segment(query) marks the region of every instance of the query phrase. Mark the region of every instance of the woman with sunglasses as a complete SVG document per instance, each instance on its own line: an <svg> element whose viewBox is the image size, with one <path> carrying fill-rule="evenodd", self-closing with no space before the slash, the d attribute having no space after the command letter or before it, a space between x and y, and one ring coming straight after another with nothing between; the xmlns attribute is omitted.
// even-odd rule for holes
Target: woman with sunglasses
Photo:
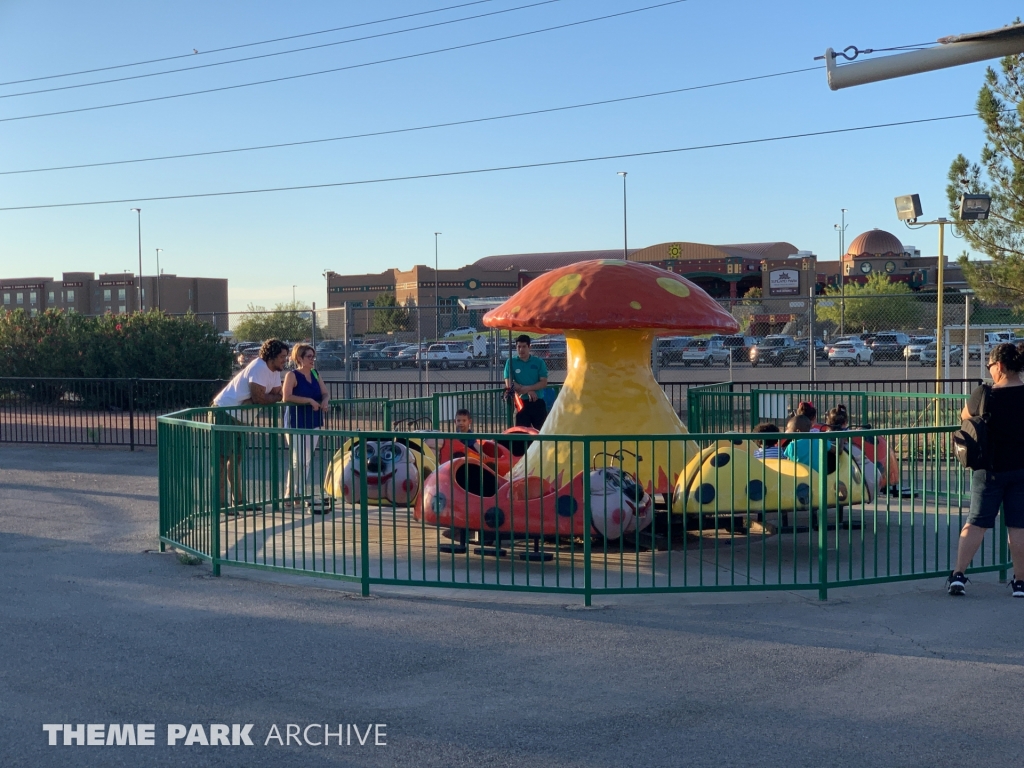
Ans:
<svg viewBox="0 0 1024 768"><path fill-rule="evenodd" d="M996 517L1001 506L1008 531L1010 551L1015 568L1021 567L1020 575L1024 577L1024 439L1024 382L1019 375L1024 368L1024 348L1005 343L993 347L987 367L993 383L976 388L961 414L962 419L980 416L982 393L986 393L987 426L989 467L973 471L970 511L968 521L960 532L956 566L946 582L949 595L964 595L967 579L964 575L988 530L994 527ZM1010 585L1013 597L1024 597L1024 581L1015 574Z"/></svg>
<svg viewBox="0 0 1024 768"><path fill-rule="evenodd" d="M295 368L285 376L282 389L282 402L290 404L285 410L284 423L285 429L319 429L323 424L323 415L329 406L330 393L314 369L315 351L310 344L295 344L291 355ZM286 491L291 497L306 498L312 503L312 491L315 486L309 487L309 470L319 439L316 435L298 435L286 434L285 438L290 448L291 456L285 484Z"/></svg>

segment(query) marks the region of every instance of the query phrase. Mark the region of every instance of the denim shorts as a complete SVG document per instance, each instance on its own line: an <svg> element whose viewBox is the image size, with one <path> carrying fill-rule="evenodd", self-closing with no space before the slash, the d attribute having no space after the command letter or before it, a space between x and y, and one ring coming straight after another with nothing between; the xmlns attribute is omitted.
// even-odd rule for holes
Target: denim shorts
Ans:
<svg viewBox="0 0 1024 768"><path fill-rule="evenodd" d="M1024 468L1005 472L996 473L985 470L973 471L971 503L968 523L983 528L994 528L997 513L1002 505L1005 526L1012 528L1024 528Z"/></svg>

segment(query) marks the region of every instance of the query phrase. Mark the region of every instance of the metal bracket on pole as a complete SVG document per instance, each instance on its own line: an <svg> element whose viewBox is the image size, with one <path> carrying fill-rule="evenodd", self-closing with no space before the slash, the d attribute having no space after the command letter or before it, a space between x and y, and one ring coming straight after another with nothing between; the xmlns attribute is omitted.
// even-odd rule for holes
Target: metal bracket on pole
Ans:
<svg viewBox="0 0 1024 768"><path fill-rule="evenodd" d="M829 87L834 90L917 74L936 70L1024 53L1024 24L1016 24L996 30L941 38L935 47L841 65L837 64L836 57L840 55L853 59L862 52L854 50L853 58L841 52L837 54L832 48L827 48L824 56Z"/></svg>

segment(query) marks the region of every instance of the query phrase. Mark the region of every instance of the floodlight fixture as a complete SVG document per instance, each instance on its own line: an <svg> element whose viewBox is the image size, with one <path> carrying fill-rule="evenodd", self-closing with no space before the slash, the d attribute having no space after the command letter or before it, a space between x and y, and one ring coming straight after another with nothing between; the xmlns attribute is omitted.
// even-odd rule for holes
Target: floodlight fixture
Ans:
<svg viewBox="0 0 1024 768"><path fill-rule="evenodd" d="M991 205L991 197L988 195L976 194L964 194L961 198L959 212L960 220L967 221L987 220L989 216Z"/></svg>
<svg viewBox="0 0 1024 768"><path fill-rule="evenodd" d="M919 195L917 194L912 194L895 197L895 202L898 220L904 221L915 222L923 213Z"/></svg>

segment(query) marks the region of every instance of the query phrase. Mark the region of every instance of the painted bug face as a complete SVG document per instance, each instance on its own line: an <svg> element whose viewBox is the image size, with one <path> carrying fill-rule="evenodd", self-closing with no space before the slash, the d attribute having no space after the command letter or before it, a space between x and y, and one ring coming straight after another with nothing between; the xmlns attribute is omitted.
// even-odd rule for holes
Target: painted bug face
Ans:
<svg viewBox="0 0 1024 768"><path fill-rule="evenodd" d="M601 495L619 497L636 505L642 500L643 492L632 476L618 468L608 467L598 470L592 475L591 486L591 495Z"/></svg>
<svg viewBox="0 0 1024 768"><path fill-rule="evenodd" d="M368 441L363 448L365 452L367 475L389 476L394 472L395 467L405 462L406 449L402 444L389 441ZM358 462L355 468L358 472Z"/></svg>

